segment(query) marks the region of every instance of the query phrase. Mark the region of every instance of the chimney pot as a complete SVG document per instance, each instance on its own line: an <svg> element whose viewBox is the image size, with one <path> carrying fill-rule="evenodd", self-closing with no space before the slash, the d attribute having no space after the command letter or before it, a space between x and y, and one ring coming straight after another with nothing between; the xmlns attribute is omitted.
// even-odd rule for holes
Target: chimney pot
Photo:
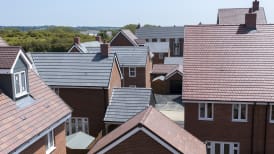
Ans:
<svg viewBox="0 0 274 154"><path fill-rule="evenodd" d="M245 24L247 28L252 29L256 29L256 25L257 15L256 13L247 13L245 16Z"/></svg>
<svg viewBox="0 0 274 154"><path fill-rule="evenodd" d="M74 40L74 44L80 44L80 37L75 37Z"/></svg>
<svg viewBox="0 0 274 154"><path fill-rule="evenodd" d="M109 54L110 47L109 43L102 43L100 46L101 54L106 57L108 57L108 52Z"/></svg>
<svg viewBox="0 0 274 154"><path fill-rule="evenodd" d="M259 1L255 0L256 1L253 1L252 11L254 12L259 10Z"/></svg>

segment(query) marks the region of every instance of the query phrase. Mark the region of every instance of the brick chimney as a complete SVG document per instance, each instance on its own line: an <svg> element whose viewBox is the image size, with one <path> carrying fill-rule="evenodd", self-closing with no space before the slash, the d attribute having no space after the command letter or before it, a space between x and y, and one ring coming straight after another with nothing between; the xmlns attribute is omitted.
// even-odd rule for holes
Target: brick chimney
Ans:
<svg viewBox="0 0 274 154"><path fill-rule="evenodd" d="M101 42L102 42L101 36L97 36L95 37L96 41Z"/></svg>
<svg viewBox="0 0 274 154"><path fill-rule="evenodd" d="M109 43L105 43L105 42L100 45L101 54L106 57L108 57L108 54L110 50L110 47Z"/></svg>
<svg viewBox="0 0 274 154"><path fill-rule="evenodd" d="M80 37L74 37L74 44L80 44Z"/></svg>
<svg viewBox="0 0 274 154"><path fill-rule="evenodd" d="M245 16L245 24L247 28L252 29L256 29L256 25L257 15L256 13L247 13Z"/></svg>
<svg viewBox="0 0 274 154"><path fill-rule="evenodd" d="M255 0L256 1L253 1L252 11L254 12L259 10L259 1Z"/></svg>

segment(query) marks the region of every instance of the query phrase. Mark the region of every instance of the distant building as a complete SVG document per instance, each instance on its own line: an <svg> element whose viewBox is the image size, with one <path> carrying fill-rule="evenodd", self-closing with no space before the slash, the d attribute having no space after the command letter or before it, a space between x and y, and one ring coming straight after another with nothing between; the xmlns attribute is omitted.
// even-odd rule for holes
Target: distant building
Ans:
<svg viewBox="0 0 274 154"><path fill-rule="evenodd" d="M178 153L187 154L206 154L206 148L205 144L200 141L195 137L183 129L161 113L152 107L150 107L145 110L141 112L105 136L101 139L93 146L89 152L89 154L95 154L106 153L110 154L121 153L144 154L151 153L180 154Z"/></svg>
<svg viewBox="0 0 274 154"><path fill-rule="evenodd" d="M172 27L142 27L138 29L136 29L136 36L140 39L145 39L146 42L169 42L170 54L170 56L174 57L179 56L183 57L184 39L184 27L182 26L174 26Z"/></svg>
<svg viewBox="0 0 274 154"><path fill-rule="evenodd" d="M0 153L9 153L16 154L21 153L25 154L36 153L66 153L65 128L65 123L71 116L71 109L45 84L33 70L31 63L21 47L16 47L10 46L0 48L0 117L1 121L0 128L1 131L0 136Z"/></svg>
<svg viewBox="0 0 274 154"><path fill-rule="evenodd" d="M153 54L153 58L152 60L153 64L163 64L164 62L164 58L169 56L170 54L169 43L167 42L146 42L145 45L146 46L150 49L148 50Z"/></svg>
<svg viewBox="0 0 274 154"><path fill-rule="evenodd" d="M126 29L123 29L121 30L114 36L110 42L110 46L144 46L145 40L143 39L138 39L130 30Z"/></svg>
<svg viewBox="0 0 274 154"><path fill-rule="evenodd" d="M251 8L231 8L219 9L218 12L217 24L224 25L234 25L245 24L245 14L250 13L255 13L257 17L257 21L256 19L257 24L267 24L267 21L265 13L264 8L259 6L259 1L255 0L253 3Z"/></svg>

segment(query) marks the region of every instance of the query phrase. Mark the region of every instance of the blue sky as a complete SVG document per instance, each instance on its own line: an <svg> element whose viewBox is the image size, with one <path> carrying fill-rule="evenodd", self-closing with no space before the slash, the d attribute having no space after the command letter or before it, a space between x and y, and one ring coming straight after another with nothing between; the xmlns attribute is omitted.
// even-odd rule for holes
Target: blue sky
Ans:
<svg viewBox="0 0 274 154"><path fill-rule="evenodd" d="M205 23L216 23L217 12L218 8L236 8L251 7L253 0L2 0L0 12L0 25L5 26L27 26L48 25L71 26L122 26L131 23L135 23L159 25L166 26L175 25L196 24L200 22ZM269 23L274 23L274 0L261 0L259 5L265 8L267 19Z"/></svg>

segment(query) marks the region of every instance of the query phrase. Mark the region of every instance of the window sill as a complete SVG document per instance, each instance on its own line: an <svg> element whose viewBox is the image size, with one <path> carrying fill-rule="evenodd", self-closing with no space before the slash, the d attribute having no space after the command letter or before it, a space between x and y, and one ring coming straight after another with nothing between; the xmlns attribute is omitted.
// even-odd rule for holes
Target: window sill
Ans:
<svg viewBox="0 0 274 154"><path fill-rule="evenodd" d="M249 122L247 120L243 120L233 119L232 122L240 122L244 123L245 122Z"/></svg>
<svg viewBox="0 0 274 154"><path fill-rule="evenodd" d="M197 120L204 121L214 121L213 118L200 118Z"/></svg>
<svg viewBox="0 0 274 154"><path fill-rule="evenodd" d="M56 148L57 147L52 147L46 151L46 154L51 154Z"/></svg>
<svg viewBox="0 0 274 154"><path fill-rule="evenodd" d="M270 120L269 122L270 124L274 124L274 120Z"/></svg>
<svg viewBox="0 0 274 154"><path fill-rule="evenodd" d="M28 92L26 91L15 95L16 98L19 98L28 94Z"/></svg>

